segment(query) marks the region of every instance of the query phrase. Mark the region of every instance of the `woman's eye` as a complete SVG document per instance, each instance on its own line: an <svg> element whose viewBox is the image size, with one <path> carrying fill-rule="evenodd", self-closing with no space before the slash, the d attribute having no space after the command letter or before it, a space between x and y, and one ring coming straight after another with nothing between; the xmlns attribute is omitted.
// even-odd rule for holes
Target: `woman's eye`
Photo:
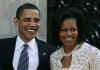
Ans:
<svg viewBox="0 0 100 70"><path fill-rule="evenodd" d="M74 28L70 30L73 32L78 30Z"/></svg>
<svg viewBox="0 0 100 70"><path fill-rule="evenodd" d="M60 31L67 32L67 29L60 29Z"/></svg>
<svg viewBox="0 0 100 70"><path fill-rule="evenodd" d="M64 32L71 31L69 32L74 32L78 30L74 28L70 29L60 29L60 31Z"/></svg>

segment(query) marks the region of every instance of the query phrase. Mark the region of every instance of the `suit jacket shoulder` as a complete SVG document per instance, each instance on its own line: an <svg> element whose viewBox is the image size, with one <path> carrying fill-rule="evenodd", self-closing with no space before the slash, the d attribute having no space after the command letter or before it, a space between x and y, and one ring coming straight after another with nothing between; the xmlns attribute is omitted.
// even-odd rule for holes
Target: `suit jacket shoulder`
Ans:
<svg viewBox="0 0 100 70"><path fill-rule="evenodd" d="M41 52L45 52L49 55L54 51L55 51L57 47L53 45L43 41L36 38L36 39L38 45L38 49L39 48Z"/></svg>
<svg viewBox="0 0 100 70"><path fill-rule="evenodd" d="M12 70L12 66L11 68L12 64L11 66L13 57L14 52L14 48L16 40L16 37L12 37L14 38L8 38L0 39L0 66L2 69L3 70Z"/></svg>

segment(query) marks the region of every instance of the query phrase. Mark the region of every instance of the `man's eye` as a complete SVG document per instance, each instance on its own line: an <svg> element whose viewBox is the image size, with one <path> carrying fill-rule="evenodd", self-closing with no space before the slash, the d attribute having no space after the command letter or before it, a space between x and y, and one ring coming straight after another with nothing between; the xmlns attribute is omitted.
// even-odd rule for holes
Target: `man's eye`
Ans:
<svg viewBox="0 0 100 70"><path fill-rule="evenodd" d="M31 18L24 18L24 22L30 22L31 20Z"/></svg>
<svg viewBox="0 0 100 70"><path fill-rule="evenodd" d="M37 23L40 21L40 18L34 18L34 22Z"/></svg>
<svg viewBox="0 0 100 70"><path fill-rule="evenodd" d="M32 22L32 19L30 18L24 18L23 21L26 22ZM33 22L38 23L40 20L40 18L33 18Z"/></svg>

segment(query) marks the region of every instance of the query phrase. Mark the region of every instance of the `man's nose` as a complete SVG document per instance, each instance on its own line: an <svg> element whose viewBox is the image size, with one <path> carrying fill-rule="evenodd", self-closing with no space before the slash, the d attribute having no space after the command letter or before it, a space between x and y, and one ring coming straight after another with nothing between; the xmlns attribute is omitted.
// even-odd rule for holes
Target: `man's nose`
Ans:
<svg viewBox="0 0 100 70"><path fill-rule="evenodd" d="M28 23L28 24L34 26L32 25L36 25L37 24L33 21L35 20L30 20Z"/></svg>

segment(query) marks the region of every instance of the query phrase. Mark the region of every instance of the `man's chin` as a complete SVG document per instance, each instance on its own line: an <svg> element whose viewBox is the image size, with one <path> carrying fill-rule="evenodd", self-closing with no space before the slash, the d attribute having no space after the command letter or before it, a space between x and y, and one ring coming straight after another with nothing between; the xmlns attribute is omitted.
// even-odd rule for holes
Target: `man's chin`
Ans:
<svg viewBox="0 0 100 70"><path fill-rule="evenodd" d="M26 36L25 41L26 42L28 42L32 40L35 36L32 36L28 35L30 36Z"/></svg>

